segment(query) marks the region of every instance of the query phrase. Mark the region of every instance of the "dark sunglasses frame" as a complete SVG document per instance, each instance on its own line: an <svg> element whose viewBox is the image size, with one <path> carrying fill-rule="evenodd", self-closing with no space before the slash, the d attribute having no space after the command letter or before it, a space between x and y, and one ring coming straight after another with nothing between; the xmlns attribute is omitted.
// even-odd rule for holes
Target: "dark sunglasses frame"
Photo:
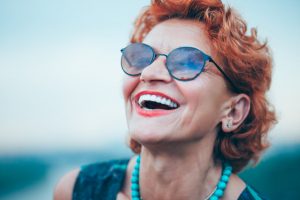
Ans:
<svg viewBox="0 0 300 200"><path fill-rule="evenodd" d="M125 49L131 45L134 44L141 44L146 46L151 49L152 53L152 58L149 65L148 64L145 68L149 66L160 56L165 56L167 60L169 55L169 54L173 52L175 50L182 48L192 48L200 52L203 58L203 66L201 69L194 77L186 79L182 79L175 77L167 66L168 62L166 62L166 65L165 65L168 71L172 78L173 78L180 81L188 81L193 80L199 76L203 70L206 65L206 62L212 62L216 67L222 74L225 78L232 86L235 91L235 92L239 92L239 90L230 78L226 74L222 68L212 59L212 57L206 54L202 51L201 50L194 47L185 47L185 46L174 49L167 55L165 54L160 54L156 53L152 47L146 44L142 43L132 43L130 44L124 48L121 49L122 54L122 58L123 57ZM122 69L124 72L125 73L130 76L137 76L141 75L141 72L136 74L131 74L126 71L122 65L122 61L121 64ZM124 58L126 59L125 55Z"/></svg>

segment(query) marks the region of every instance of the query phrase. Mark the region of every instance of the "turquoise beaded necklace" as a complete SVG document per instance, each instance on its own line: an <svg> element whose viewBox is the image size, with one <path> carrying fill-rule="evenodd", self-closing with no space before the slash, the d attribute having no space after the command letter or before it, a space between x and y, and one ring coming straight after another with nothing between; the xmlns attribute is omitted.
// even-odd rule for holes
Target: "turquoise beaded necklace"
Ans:
<svg viewBox="0 0 300 200"><path fill-rule="evenodd" d="M222 174L218 183L215 189L212 194L207 197L206 199L213 200L219 200L223 195L232 172L232 168L230 165L226 164L224 164ZM131 194L132 200L142 200L140 196L139 180L140 162L140 155L138 155L134 168L132 172L131 183Z"/></svg>

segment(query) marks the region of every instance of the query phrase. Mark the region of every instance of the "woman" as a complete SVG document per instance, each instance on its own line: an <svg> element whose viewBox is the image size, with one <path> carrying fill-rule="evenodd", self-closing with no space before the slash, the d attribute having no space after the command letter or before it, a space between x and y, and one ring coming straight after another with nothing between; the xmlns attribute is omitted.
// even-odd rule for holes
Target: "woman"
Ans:
<svg viewBox="0 0 300 200"><path fill-rule="evenodd" d="M203 199L261 199L263 198L235 174L243 169L251 161L257 161L261 153L268 145L266 135L271 126L276 122L275 112L271 110L265 95L270 86L272 65L271 59L267 45L258 41L254 28L248 36L246 24L231 8L225 9L222 2L209 0L185 1L153 0L150 6L143 11L136 21L130 45L122 49L121 66L126 75L124 79L123 89L129 133L130 147L138 155L128 160L121 160L89 165L71 172L62 179L55 190L55 199L142 199L146 200Z"/></svg>

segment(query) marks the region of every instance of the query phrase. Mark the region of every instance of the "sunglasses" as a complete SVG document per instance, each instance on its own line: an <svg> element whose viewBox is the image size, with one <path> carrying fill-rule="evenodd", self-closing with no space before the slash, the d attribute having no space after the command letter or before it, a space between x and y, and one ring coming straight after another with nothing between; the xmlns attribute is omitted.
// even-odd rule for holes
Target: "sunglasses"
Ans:
<svg viewBox="0 0 300 200"><path fill-rule="evenodd" d="M223 75L227 81L231 84L236 91L238 91L237 87L235 86L233 82L226 74L222 69L211 57L200 50L196 48L192 47L180 47L173 50L167 55L165 54L157 54L152 47L146 44L142 43L133 43L122 49L121 48L122 55L121 60L121 64L123 71L127 74L131 76L139 76L145 68L153 63L158 56L166 56L166 67L170 75L175 79L181 81L188 81L192 80L196 78L200 75L203 70L205 66L207 61L212 62Z"/></svg>

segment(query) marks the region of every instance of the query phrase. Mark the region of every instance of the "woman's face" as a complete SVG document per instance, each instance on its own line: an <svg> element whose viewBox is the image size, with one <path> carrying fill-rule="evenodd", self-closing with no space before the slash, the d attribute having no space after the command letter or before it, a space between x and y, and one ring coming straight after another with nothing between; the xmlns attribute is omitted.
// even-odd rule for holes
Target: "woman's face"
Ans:
<svg viewBox="0 0 300 200"><path fill-rule="evenodd" d="M223 77L216 72L214 65L206 62L206 68L196 79L189 81L179 81L172 78L167 71L165 64L166 58L160 55L154 62L143 70L141 76L135 77L124 75L123 89L129 133L131 137L143 145L147 144L172 143L195 141L205 137L215 138L217 127L224 115L224 109L226 105L226 100L231 96L226 87ZM210 42L205 31L205 27L202 23L186 20L177 20L173 19L160 23L151 30L142 43L150 45L157 53L167 54L176 48L184 46L196 47L217 60L211 47ZM146 95L154 95L161 98L169 99L179 106L175 109L167 110L163 108L157 109L149 109L143 108L138 104L139 98L150 98Z"/></svg>

